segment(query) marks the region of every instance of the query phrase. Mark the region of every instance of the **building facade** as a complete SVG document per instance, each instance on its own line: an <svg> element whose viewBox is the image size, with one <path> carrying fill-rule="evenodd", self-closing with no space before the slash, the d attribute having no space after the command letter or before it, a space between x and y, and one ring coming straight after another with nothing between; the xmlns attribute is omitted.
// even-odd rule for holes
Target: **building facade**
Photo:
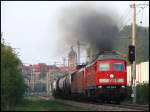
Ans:
<svg viewBox="0 0 150 112"><path fill-rule="evenodd" d="M48 88L49 80L50 82L50 77L48 75L49 73L58 68L58 67L51 65L47 65L43 63L39 63L39 64L28 65L27 67L27 65L23 65L22 71L24 78L24 80L28 87L28 92L47 92Z"/></svg>
<svg viewBox="0 0 150 112"><path fill-rule="evenodd" d="M137 64L136 65L136 81L137 85L139 83L149 83L149 61L145 62L144 62ZM127 79L128 85L131 85L131 66L127 66Z"/></svg>

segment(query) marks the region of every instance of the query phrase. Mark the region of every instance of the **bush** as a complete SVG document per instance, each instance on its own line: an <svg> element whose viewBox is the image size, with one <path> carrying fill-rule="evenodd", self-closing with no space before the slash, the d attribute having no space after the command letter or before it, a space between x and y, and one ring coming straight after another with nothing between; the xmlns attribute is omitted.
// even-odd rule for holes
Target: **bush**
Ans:
<svg viewBox="0 0 150 112"><path fill-rule="evenodd" d="M144 102L144 104L149 102L149 84L144 83L142 84L138 84L136 88L137 94L136 92L137 103L143 104Z"/></svg>
<svg viewBox="0 0 150 112"><path fill-rule="evenodd" d="M148 104L149 102L149 84L147 83L139 83L141 84L137 84L136 89L136 103L143 104ZM128 101L132 101L131 95L132 91L132 90L131 86L129 86L127 87L128 93L127 91L128 95L127 93L127 99Z"/></svg>

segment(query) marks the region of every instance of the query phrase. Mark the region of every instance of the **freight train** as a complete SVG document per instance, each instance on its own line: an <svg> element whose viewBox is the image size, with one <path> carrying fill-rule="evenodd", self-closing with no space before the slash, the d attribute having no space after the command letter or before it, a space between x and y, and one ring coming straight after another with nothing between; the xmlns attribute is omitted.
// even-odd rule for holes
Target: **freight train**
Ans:
<svg viewBox="0 0 150 112"><path fill-rule="evenodd" d="M127 90L127 77L126 64L126 60L124 60L122 56L115 51L102 51L98 56L92 63L78 67L78 69L72 73L63 76L58 78L58 79L53 81L51 86L52 88L52 93L54 97L69 98L78 98L82 99L83 98L92 99L96 99L100 100L104 102L111 102L113 101L119 104L122 101L126 98Z"/></svg>

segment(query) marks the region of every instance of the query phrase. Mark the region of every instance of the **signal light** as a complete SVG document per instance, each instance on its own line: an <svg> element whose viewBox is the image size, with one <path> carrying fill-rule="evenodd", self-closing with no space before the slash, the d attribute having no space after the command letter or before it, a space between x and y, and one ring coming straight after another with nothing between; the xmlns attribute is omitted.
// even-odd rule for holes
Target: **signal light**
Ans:
<svg viewBox="0 0 150 112"><path fill-rule="evenodd" d="M131 45L129 45L129 51L128 58L131 63L133 63L134 60L135 62L135 46Z"/></svg>

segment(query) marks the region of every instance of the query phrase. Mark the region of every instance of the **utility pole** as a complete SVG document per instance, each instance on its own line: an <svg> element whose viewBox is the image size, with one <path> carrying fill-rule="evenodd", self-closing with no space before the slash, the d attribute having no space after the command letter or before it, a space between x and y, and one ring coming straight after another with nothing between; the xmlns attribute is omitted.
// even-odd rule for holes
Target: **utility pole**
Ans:
<svg viewBox="0 0 150 112"><path fill-rule="evenodd" d="M132 99L132 103L134 103L135 105L136 101L136 43L135 39L136 35L136 6L139 5L147 5L144 7L142 7L142 10L147 6L150 4L135 4L135 1L132 1L132 5L129 6L132 8L132 45L129 46L129 60L131 63L131 81L132 93L131 95Z"/></svg>
<svg viewBox="0 0 150 112"><path fill-rule="evenodd" d="M77 57L78 55L77 59L78 61L77 62L79 66L80 64L80 43L78 39L77 43L78 49L78 53Z"/></svg>
<svg viewBox="0 0 150 112"><path fill-rule="evenodd" d="M132 92L131 96L133 99L132 98L132 103L134 103L135 105L136 101L136 47L135 49L135 59L132 64L131 67L131 80ZM135 1L132 1L132 6L131 4L132 12L132 44L135 48L136 46L135 40L136 32L136 10Z"/></svg>

